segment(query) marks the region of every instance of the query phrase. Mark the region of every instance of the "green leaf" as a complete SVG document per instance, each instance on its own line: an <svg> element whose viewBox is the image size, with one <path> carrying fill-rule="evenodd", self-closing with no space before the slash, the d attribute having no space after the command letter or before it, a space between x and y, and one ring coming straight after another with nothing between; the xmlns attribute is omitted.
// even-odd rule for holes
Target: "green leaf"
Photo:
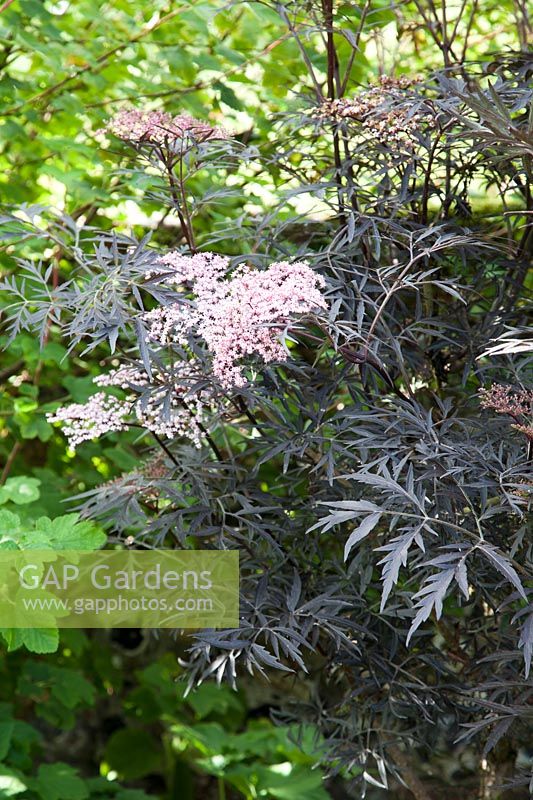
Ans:
<svg viewBox="0 0 533 800"><path fill-rule="evenodd" d="M50 673L53 683L51 691L53 696L60 702L68 708L74 709L83 704L91 705L94 703L95 691L94 687L83 676L79 671L72 669L60 667L50 667Z"/></svg>
<svg viewBox="0 0 533 800"><path fill-rule="evenodd" d="M105 533L91 522L84 520L80 522L78 514L73 513L58 517L52 520L47 517L42 517L35 521L35 530L46 534L52 547L61 550L94 550L104 545L107 539Z"/></svg>
<svg viewBox="0 0 533 800"><path fill-rule="evenodd" d="M59 365L67 365L66 359L68 352L66 348L57 342L48 341L41 351L41 358L45 361L53 362ZM67 143L65 140L65 147Z"/></svg>
<svg viewBox="0 0 533 800"><path fill-rule="evenodd" d="M14 725L12 738L13 742L25 752L29 752L33 746L41 743L43 738L41 733L34 727L23 720L15 719L13 721Z"/></svg>
<svg viewBox="0 0 533 800"><path fill-rule="evenodd" d="M0 542L3 537L6 541L5 544L13 543L13 537L17 535L20 530L21 522L19 516L11 512L4 509L0 509Z"/></svg>
<svg viewBox="0 0 533 800"><path fill-rule="evenodd" d="M177 724L172 726L171 731L178 740L184 740L197 749L204 755L209 756L216 754L220 754L231 748L232 740L236 737L228 737L227 733L221 725L217 723L202 723L192 726Z"/></svg>
<svg viewBox="0 0 533 800"><path fill-rule="evenodd" d="M227 85L218 81L214 84L214 88L218 89L220 96L220 101L224 103L230 107L236 110L242 110L243 106L241 102L238 98L233 90Z"/></svg>
<svg viewBox="0 0 533 800"><path fill-rule="evenodd" d="M61 762L51 764L44 764L39 767L37 779L35 783L35 787L37 791L44 800L84 800L89 796L89 792L86 783L79 777L74 769L68 765Z"/></svg>
<svg viewBox="0 0 533 800"><path fill-rule="evenodd" d="M23 439L30 439L39 438L40 441L45 442L51 438L53 434L53 427L48 423L43 415L34 415L29 421L21 422L19 424L19 429Z"/></svg>
<svg viewBox="0 0 533 800"><path fill-rule="evenodd" d="M160 767L161 757L161 745L145 730L131 729L122 729L113 734L109 740L105 752L105 759L111 768L124 778L129 780L136 779L155 771Z"/></svg>
<svg viewBox="0 0 533 800"><path fill-rule="evenodd" d="M4 759L9 751L14 728L14 720L2 720L0 723L0 759Z"/></svg>
<svg viewBox="0 0 533 800"><path fill-rule="evenodd" d="M277 800L300 800L304 797L308 800L329 800L329 795L323 785L323 778L320 771L298 765L294 767L289 761L281 764L276 764L268 768L259 768L257 772L259 779L257 788L259 793L263 793Z"/></svg>
<svg viewBox="0 0 533 800"><path fill-rule="evenodd" d="M4 486L0 487L0 504L10 501L18 505L30 503L38 499L40 495L39 487L41 482L35 478L23 476L8 478Z"/></svg>
<svg viewBox="0 0 533 800"><path fill-rule="evenodd" d="M62 629L60 635L62 647L71 651L74 655L78 656L80 655L89 648L89 640L85 632L79 629L76 629ZM97 652L105 654L110 657L107 651L97 648L93 655Z"/></svg>
<svg viewBox="0 0 533 800"><path fill-rule="evenodd" d="M23 781L23 776L16 771L11 769L0 763L0 798L7 798L15 796L26 791L28 787Z"/></svg>
<svg viewBox="0 0 533 800"><path fill-rule="evenodd" d="M192 707L200 719L204 718L213 712L217 712L222 715L226 715L232 708L238 710L242 710L242 703L237 693L226 686L220 686L214 683L204 683L199 688L192 692L187 697L187 701Z"/></svg>
<svg viewBox="0 0 533 800"><path fill-rule="evenodd" d="M1 628L0 634L4 639L7 645L8 652L16 650L23 646L30 652L41 654L55 652L59 644L59 639L58 630L54 628L44 628L40 629L32 628Z"/></svg>

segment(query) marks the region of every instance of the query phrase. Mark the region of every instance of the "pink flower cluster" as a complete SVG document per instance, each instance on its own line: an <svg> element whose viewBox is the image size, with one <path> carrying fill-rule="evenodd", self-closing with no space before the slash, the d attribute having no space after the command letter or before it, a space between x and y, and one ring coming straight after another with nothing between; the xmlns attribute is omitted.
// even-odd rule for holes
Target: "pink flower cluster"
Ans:
<svg viewBox="0 0 533 800"><path fill-rule="evenodd" d="M383 75L378 86L373 86L360 92L355 96L323 101L321 105L313 110L313 117L337 120L354 120L361 123L362 129L373 138L397 150L402 147L416 145L416 137L422 122L429 127L434 127L435 119L427 113L415 113L403 92L418 80L405 77L394 78Z"/></svg>
<svg viewBox="0 0 533 800"><path fill-rule="evenodd" d="M175 116L163 111L143 111L135 109L123 110L118 112L99 133L108 132L123 140L137 143L144 142L164 144L170 141L190 139L196 142L201 142L211 139L228 139L228 132L220 127L213 127L209 124L198 120L187 114L183 114Z"/></svg>
<svg viewBox="0 0 533 800"><path fill-rule="evenodd" d="M195 254L191 256L182 254L178 251L172 251L159 259L160 268L147 274L149 278L156 276L170 284L177 285L189 284L194 285L196 294L215 291L218 283L225 276L229 269L229 258L209 252Z"/></svg>
<svg viewBox="0 0 533 800"><path fill-rule="evenodd" d="M522 390L522 389L515 390L511 387L498 384L494 384L488 389L480 389L479 394L481 399L480 403L483 408L489 409L501 414L507 414L514 417L527 416L533 414L533 391Z"/></svg>
<svg viewBox="0 0 533 800"><path fill-rule="evenodd" d="M140 389L149 386L149 380L146 372L136 366L122 366L107 373L103 373L93 378L93 382L100 387L112 386L124 389Z"/></svg>
<svg viewBox="0 0 533 800"><path fill-rule="evenodd" d="M58 409L55 413L47 414L47 420L51 423L61 423L63 431L69 442L69 446L73 450L83 442L98 438L106 433L125 430L127 426L125 421L130 411L130 404L99 391L84 404L76 403Z"/></svg>
<svg viewBox="0 0 533 800"><path fill-rule="evenodd" d="M511 416L515 421L512 427L525 435L528 439L533 441L533 426L531 419L533 412L533 390L516 389L498 384L494 384L488 389L479 389L481 407Z"/></svg>
<svg viewBox="0 0 533 800"><path fill-rule="evenodd" d="M229 277L230 260L210 252L188 256L173 252L160 259L155 271L147 274L148 279L154 279L183 290L183 299L179 302L145 313L149 338L162 344L177 342L186 344L191 334L203 338L212 357L213 373L226 388L244 385L243 360L256 354L266 363L286 360L287 352L280 338L282 331L296 317L327 307L323 293L324 280L304 262L276 262L263 272L246 266L238 267ZM150 378L141 366L125 365L93 379L99 387L118 387L126 392L125 400L99 391L85 403L68 405L47 416L50 423L60 423L72 449L82 442L98 438L106 433L125 430L130 424L136 424L157 435L172 438L176 436L187 437L199 448L206 429L206 413L213 405L212 389L191 390L198 378L197 362L193 356L187 360L174 363L169 371L162 367Z"/></svg>
<svg viewBox="0 0 533 800"><path fill-rule="evenodd" d="M124 401L99 391L84 404L72 404L58 409L55 413L46 415L50 423L61 423L63 432L69 441L69 445L73 450L84 441L96 439L107 433L125 430L129 424L135 423L158 435L169 438L181 436L189 439L200 448L204 417L205 399L197 394L190 402L185 400L187 387L175 379L181 374L179 369L172 382L167 375L156 375L154 380L160 382L143 402L136 402L136 396L130 393ZM126 389L141 390L152 385L144 369L133 366L125 366L96 377L93 381L99 386L111 386ZM169 403L164 403L171 384L173 391ZM183 364L183 373L189 368L191 364ZM167 406L163 415L162 405Z"/></svg>
<svg viewBox="0 0 533 800"><path fill-rule="evenodd" d="M146 316L149 337L161 343L176 342L182 344L190 333L195 333L203 338L213 357L213 373L226 388L245 385L241 361L249 356L257 355L266 363L286 360L287 352L280 339L280 334L295 316L304 315L327 306L321 290L324 286L324 279L315 273L306 262L276 262L264 271L254 270L246 266L239 268L228 278L229 260L211 253L203 253L188 257L174 251L160 260L162 268L161 279L170 284L189 285L196 298L195 306L178 303L149 312Z"/></svg>
<svg viewBox="0 0 533 800"><path fill-rule="evenodd" d="M136 405L136 417L139 423L149 431L165 438L183 437L192 441L197 448L201 448L202 428L204 424L204 408L201 398L197 397L189 404L183 405L183 400L178 396L172 396L170 402L167 415L163 415L161 409L166 393L166 389L160 389L152 395L145 406Z"/></svg>

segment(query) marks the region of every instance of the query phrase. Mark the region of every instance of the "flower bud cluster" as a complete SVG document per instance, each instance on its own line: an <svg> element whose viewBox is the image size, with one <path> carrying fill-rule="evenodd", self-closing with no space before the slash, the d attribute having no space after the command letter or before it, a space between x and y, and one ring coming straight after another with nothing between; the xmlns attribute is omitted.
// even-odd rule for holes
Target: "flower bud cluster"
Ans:
<svg viewBox="0 0 533 800"><path fill-rule="evenodd" d="M313 110L313 117L337 120L353 120L361 123L362 129L372 137L394 149L414 145L422 121L433 126L433 121L427 114L423 115L413 110L413 105L406 103L406 98L400 93L415 82L407 77L394 78L385 76L380 79L380 84L363 91L353 97L330 100L325 100L320 106Z"/></svg>
<svg viewBox="0 0 533 800"><path fill-rule="evenodd" d="M494 384L488 389L479 389L480 403L483 408L492 410L501 414L507 414L514 417L527 416L533 414L533 391L524 390L498 384Z"/></svg>
<svg viewBox="0 0 533 800"><path fill-rule="evenodd" d="M192 139L197 142L203 142L209 139L227 139L229 135L227 131L220 127L214 127L187 114L182 114L175 116L163 111L143 111L135 109L122 109L98 133L110 133L125 141L138 143L147 142L158 144L163 144L176 140Z"/></svg>
<svg viewBox="0 0 533 800"><path fill-rule="evenodd" d="M488 389L479 389L480 404L484 409L492 410L497 413L511 416L516 422L511 426L526 436L529 440L533 441L533 426L532 422L533 412L533 390L517 389L499 384L494 384Z"/></svg>

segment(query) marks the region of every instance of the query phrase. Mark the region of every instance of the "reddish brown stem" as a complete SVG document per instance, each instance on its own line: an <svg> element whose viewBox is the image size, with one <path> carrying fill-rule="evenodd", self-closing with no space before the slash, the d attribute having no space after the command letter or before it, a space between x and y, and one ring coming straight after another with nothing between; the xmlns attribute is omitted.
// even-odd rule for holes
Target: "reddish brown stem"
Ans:
<svg viewBox="0 0 533 800"><path fill-rule="evenodd" d="M21 443L18 441L16 441L11 450L8 457L0 478L0 485L3 485L6 481L8 477L13 463L21 447Z"/></svg>

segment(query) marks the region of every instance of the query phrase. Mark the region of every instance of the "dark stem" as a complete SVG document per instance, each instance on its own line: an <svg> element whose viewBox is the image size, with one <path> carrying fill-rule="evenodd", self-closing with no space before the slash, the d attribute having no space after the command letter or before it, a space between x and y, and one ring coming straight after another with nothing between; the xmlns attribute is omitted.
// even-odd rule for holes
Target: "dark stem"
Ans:
<svg viewBox="0 0 533 800"><path fill-rule="evenodd" d="M239 412L244 414L254 426L260 429L260 424L256 417L250 410L247 405L246 401L241 397L239 396L235 398L230 398L230 400L234 406Z"/></svg>
<svg viewBox="0 0 533 800"><path fill-rule="evenodd" d="M433 164L436 153L436 150L442 135L441 129L436 136L430 151L424 180L422 197L421 224L427 224L428 216L428 206L430 190L430 186Z"/></svg>
<svg viewBox="0 0 533 800"><path fill-rule="evenodd" d="M182 158L180 155L180 180L176 178L171 160L163 157L163 161L168 179L171 196L180 221L182 232L191 253L197 253L191 221L186 201L184 186L182 167Z"/></svg>
<svg viewBox="0 0 533 800"><path fill-rule="evenodd" d="M21 447L20 441L16 441L11 450L8 457L0 478L0 485L3 485L6 481L8 477L13 463Z"/></svg>
<svg viewBox="0 0 533 800"><path fill-rule="evenodd" d="M432 800L432 796L420 779L409 758L404 751L400 749L397 745L390 745L388 749L391 755L396 762L405 778L407 786L417 800Z"/></svg>
<svg viewBox="0 0 533 800"><path fill-rule="evenodd" d="M216 457L220 462L224 461L223 455L218 447L203 424L196 419L196 424L208 443ZM182 398L180 398L180 401L183 406L189 413L193 418L193 415L186 401Z"/></svg>
<svg viewBox="0 0 533 800"><path fill-rule="evenodd" d="M366 0L365 4L361 12L361 17L358 29L356 33L354 42L343 80L340 86L339 97L343 96L346 90L356 53L359 51L359 44L366 20L367 15L371 4L371 0Z"/></svg>
<svg viewBox="0 0 533 800"><path fill-rule="evenodd" d="M174 464L175 466L180 467L179 463L176 459L172 453L159 436L155 432L151 431L152 435L158 444L161 448ZM141 427L143 426L138 426Z"/></svg>
<svg viewBox="0 0 533 800"><path fill-rule="evenodd" d="M331 100L335 99L335 79L338 74L338 61L335 47L333 23L333 0L322 0L322 7L327 36L326 40L327 62L327 82L328 98ZM338 126L335 122L333 128L333 141L335 172L335 181L337 185L337 193L339 209L339 220L342 228L346 223L344 209L342 179L342 161L340 151L339 131Z"/></svg>

